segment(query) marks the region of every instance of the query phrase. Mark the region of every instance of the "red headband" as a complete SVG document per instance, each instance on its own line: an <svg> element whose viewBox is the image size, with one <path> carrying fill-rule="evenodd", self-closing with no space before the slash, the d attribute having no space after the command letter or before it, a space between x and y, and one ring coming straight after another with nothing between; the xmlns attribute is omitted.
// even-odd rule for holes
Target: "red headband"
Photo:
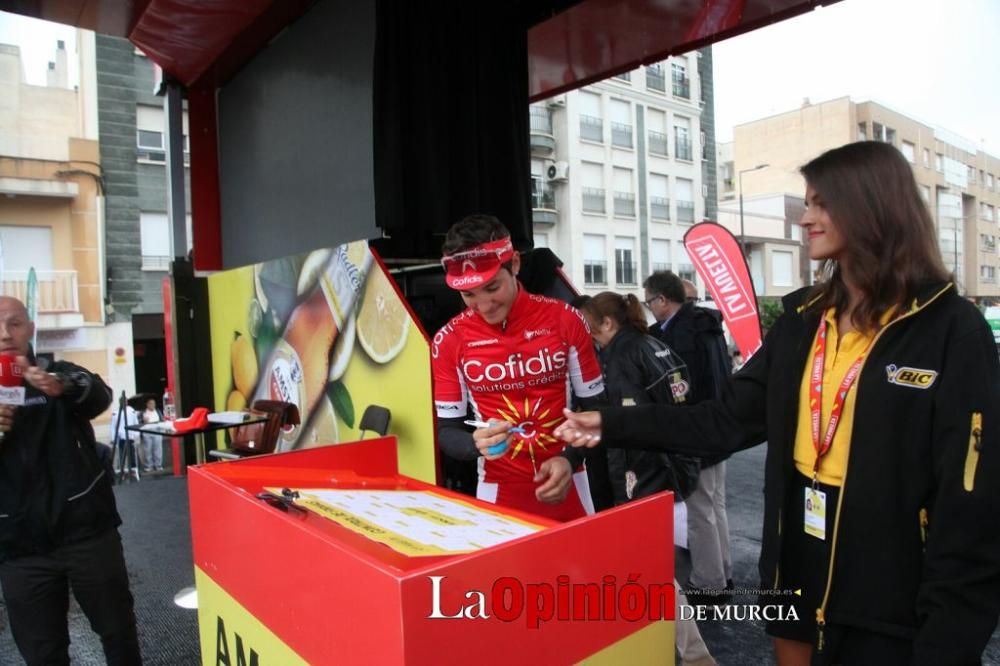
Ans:
<svg viewBox="0 0 1000 666"><path fill-rule="evenodd" d="M487 242L442 258L442 265L445 270L445 279L448 286L457 290L462 290L474 288L484 285L494 277L503 264L511 260L515 254L510 238L508 237L495 241Z"/></svg>

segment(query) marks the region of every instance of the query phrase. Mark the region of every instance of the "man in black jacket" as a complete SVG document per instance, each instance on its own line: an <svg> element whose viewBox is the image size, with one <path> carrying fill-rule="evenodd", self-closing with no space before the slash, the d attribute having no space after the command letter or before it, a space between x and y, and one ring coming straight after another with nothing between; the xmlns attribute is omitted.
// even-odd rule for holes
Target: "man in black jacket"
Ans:
<svg viewBox="0 0 1000 666"><path fill-rule="evenodd" d="M24 405L0 404L0 558L0 578L13 637L28 666L35 664L69 664L67 615L69 586L95 631L100 635L108 665L141 664L133 606L118 528L120 522L108 474L98 458L91 420L109 407L112 392L98 376L74 364L58 361L45 370L37 367L29 344L35 329L22 302L12 297L0 297L0 354L14 356L25 383Z"/></svg>
<svg viewBox="0 0 1000 666"><path fill-rule="evenodd" d="M691 380L690 404L718 397L731 372L731 364L721 325L721 318L718 312L696 306L688 297L682 280L671 271L656 271L643 282L645 293L645 303L657 320L649 329L650 334L667 344L687 364ZM728 520L725 507L725 455L702 457L698 487L686 500L688 516L688 544L692 562L692 568L686 588L689 598L694 602L725 600L725 595L700 596L698 590L722 590L732 588L732 564L729 543Z"/></svg>

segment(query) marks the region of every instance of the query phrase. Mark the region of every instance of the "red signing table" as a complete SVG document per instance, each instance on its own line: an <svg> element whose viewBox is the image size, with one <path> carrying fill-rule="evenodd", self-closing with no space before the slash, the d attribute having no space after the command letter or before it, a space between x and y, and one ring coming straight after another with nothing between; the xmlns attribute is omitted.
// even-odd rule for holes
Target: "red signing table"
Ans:
<svg viewBox="0 0 1000 666"><path fill-rule="evenodd" d="M673 497L664 493L564 525L491 505L398 474L395 437L377 439L189 468L190 506L203 664L461 664L674 664ZM255 496L266 488L395 490L426 492L544 528L511 541L462 554L410 556L313 511L285 510ZM638 605L659 604L665 621L634 612ZM622 591L629 578L639 583Z"/></svg>

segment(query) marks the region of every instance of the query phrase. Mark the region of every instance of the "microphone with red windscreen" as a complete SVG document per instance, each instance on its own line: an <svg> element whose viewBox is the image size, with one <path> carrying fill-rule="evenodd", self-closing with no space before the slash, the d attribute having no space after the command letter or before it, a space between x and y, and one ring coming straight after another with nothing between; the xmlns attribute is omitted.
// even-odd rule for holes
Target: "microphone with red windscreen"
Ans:
<svg viewBox="0 0 1000 666"><path fill-rule="evenodd" d="M7 354L0 354L0 405L23 405L25 400L25 390L23 384L23 376L21 367L17 364L15 356ZM0 441L6 433L0 432Z"/></svg>

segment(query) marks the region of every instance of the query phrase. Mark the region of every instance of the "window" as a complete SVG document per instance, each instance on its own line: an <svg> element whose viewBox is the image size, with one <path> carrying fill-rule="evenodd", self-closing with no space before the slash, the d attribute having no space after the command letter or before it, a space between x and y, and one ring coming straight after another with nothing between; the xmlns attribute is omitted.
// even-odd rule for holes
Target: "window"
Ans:
<svg viewBox="0 0 1000 666"><path fill-rule="evenodd" d="M534 243L534 248L549 248L549 238L547 233L535 233L533 237Z"/></svg>
<svg viewBox="0 0 1000 666"><path fill-rule="evenodd" d="M937 172L944 173L944 156L940 153L936 153L935 167Z"/></svg>
<svg viewBox="0 0 1000 666"><path fill-rule="evenodd" d="M980 277L982 282L987 283L997 283L996 270L995 266L981 265L980 268Z"/></svg>
<svg viewBox="0 0 1000 666"><path fill-rule="evenodd" d="M581 181L582 207L584 212L605 214L605 192L603 178L603 164L583 162L581 166Z"/></svg>
<svg viewBox="0 0 1000 666"><path fill-rule="evenodd" d="M675 149L674 153L677 159L691 161L692 159L692 153L690 137L690 119L678 116L674 116L674 135Z"/></svg>
<svg viewBox="0 0 1000 666"><path fill-rule="evenodd" d="M166 213L141 211L140 216L140 229L141 239L142 269L167 271L174 254L172 248L172 233ZM186 223L186 231L188 242L188 252L192 246L192 223L191 216L187 214Z"/></svg>
<svg viewBox="0 0 1000 666"><path fill-rule="evenodd" d="M926 168L930 168L930 150L924 147L923 151L923 166Z"/></svg>
<svg viewBox="0 0 1000 666"><path fill-rule="evenodd" d="M172 243L171 232L167 215L164 213L140 212L140 221L142 266L143 270L167 270L173 255L171 247Z"/></svg>
<svg viewBox="0 0 1000 666"><path fill-rule="evenodd" d="M632 176L632 170L615 167L613 171L613 188L614 207L613 211L615 216L631 217L635 217L635 196L633 191Z"/></svg>
<svg viewBox="0 0 1000 666"><path fill-rule="evenodd" d="M621 82L630 83L631 79L631 72L623 72L613 76L612 79Z"/></svg>
<svg viewBox="0 0 1000 666"><path fill-rule="evenodd" d="M137 159L160 163L165 162L166 145L165 132L165 117L162 108L148 105L136 105L136 127ZM184 163L189 164L188 114L184 112L182 119Z"/></svg>
<svg viewBox="0 0 1000 666"><path fill-rule="evenodd" d="M675 256L676 260L675 264L677 268L676 273L681 279L685 279L697 284L697 277L695 269L685 248L682 243L677 243L675 247Z"/></svg>
<svg viewBox="0 0 1000 666"><path fill-rule="evenodd" d="M607 285L605 242L605 237L601 235L584 234L583 243L584 283L588 285Z"/></svg>
<svg viewBox="0 0 1000 666"><path fill-rule="evenodd" d="M628 237L615 237L615 259L616 283L620 285L633 285L637 284L637 276L636 265L634 261L634 238Z"/></svg>
<svg viewBox="0 0 1000 666"><path fill-rule="evenodd" d="M536 104L529 107L529 127L531 132L546 134L552 135L551 112L545 104Z"/></svg>
<svg viewBox="0 0 1000 666"><path fill-rule="evenodd" d="M646 122L648 129L648 150L651 155L658 155L666 157L668 154L668 145L666 112L654 109L648 109L646 116Z"/></svg>
<svg viewBox="0 0 1000 666"><path fill-rule="evenodd" d="M27 272L33 266L37 272L53 270L52 231L50 227L32 226L12 226L0 226L0 241L3 253L3 267L5 271L22 271Z"/></svg>
<svg viewBox="0 0 1000 666"><path fill-rule="evenodd" d="M677 220L682 223L692 224L694 221L694 199L693 180L681 178L676 178Z"/></svg>
<svg viewBox="0 0 1000 666"><path fill-rule="evenodd" d="M631 114L631 106L628 102L612 99L611 102L611 121L612 145L618 147L633 148L633 132Z"/></svg>
<svg viewBox="0 0 1000 666"><path fill-rule="evenodd" d="M654 239L651 242L650 255L651 269L653 272L671 270L670 240Z"/></svg>
<svg viewBox="0 0 1000 666"><path fill-rule="evenodd" d="M867 139L867 122L861 122L857 124L857 135L856 140L863 141Z"/></svg>
<svg viewBox="0 0 1000 666"><path fill-rule="evenodd" d="M903 141L901 145L901 151L906 159L911 163L915 163L915 144L905 141Z"/></svg>
<svg viewBox="0 0 1000 666"><path fill-rule="evenodd" d="M923 185L919 185L922 197L925 203L930 204L930 190L929 186Z"/></svg>
<svg viewBox="0 0 1000 666"><path fill-rule="evenodd" d="M666 221L670 219L669 182L668 176L650 173L648 178L650 218L655 221Z"/></svg>
<svg viewBox="0 0 1000 666"><path fill-rule="evenodd" d="M581 92L579 96L580 106L580 138L586 140L598 142L603 142L603 118L601 114L601 103L600 96L596 94L587 92Z"/></svg>
<svg viewBox="0 0 1000 666"><path fill-rule="evenodd" d="M888 143L895 145L896 137L896 131L877 122L872 121L872 139Z"/></svg>
<svg viewBox="0 0 1000 666"><path fill-rule="evenodd" d="M988 188L993 191L995 184L994 175L991 173L987 175L988 183Z"/></svg>
<svg viewBox="0 0 1000 666"><path fill-rule="evenodd" d="M779 251L777 250L772 253L772 281L774 286L779 287L793 287L793 276L792 265L793 253L789 251Z"/></svg>
<svg viewBox="0 0 1000 666"><path fill-rule="evenodd" d="M690 83L687 72L687 57L679 57L672 60L671 65L672 87L672 96L686 99L690 99Z"/></svg>
<svg viewBox="0 0 1000 666"><path fill-rule="evenodd" d="M665 77L662 64L657 63L646 67L646 88L648 90L665 93Z"/></svg>

